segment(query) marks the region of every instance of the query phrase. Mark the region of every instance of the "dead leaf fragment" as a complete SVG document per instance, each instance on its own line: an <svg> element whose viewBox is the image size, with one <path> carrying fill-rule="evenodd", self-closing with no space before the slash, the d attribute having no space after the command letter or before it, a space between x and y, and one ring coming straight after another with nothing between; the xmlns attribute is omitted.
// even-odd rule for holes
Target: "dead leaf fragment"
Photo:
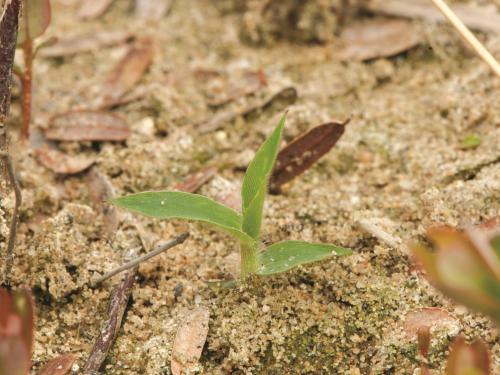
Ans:
<svg viewBox="0 0 500 375"><path fill-rule="evenodd" d="M295 139L279 152L275 166L270 181L270 190L276 192L284 184L288 182L308 169L334 146L343 134L349 120L343 123L333 122L327 123L317 126Z"/></svg>
<svg viewBox="0 0 500 375"><path fill-rule="evenodd" d="M418 45L422 41L418 29L411 22L399 20L375 19L373 20L353 23L344 29L340 37L341 48L337 56L342 60L349 60L364 61L378 58L394 56Z"/></svg>
<svg viewBox="0 0 500 375"><path fill-rule="evenodd" d="M447 20L437 8L433 6L426 0L371 0L365 5L370 12L413 19L420 18L430 22L448 22ZM472 5L459 3L455 3L450 5L454 12L464 23L468 27L472 29L496 34L500 33L500 13L489 7Z"/></svg>
<svg viewBox="0 0 500 375"><path fill-rule="evenodd" d="M267 85L267 79L264 72L261 70L256 71L246 71L235 77L229 77L232 81L224 91L216 95L208 101L208 105L215 107L221 106L244 96L250 95Z"/></svg>
<svg viewBox="0 0 500 375"><path fill-rule="evenodd" d="M169 10L172 6L173 0L136 0L136 6L135 10L137 17L142 19L149 20L158 20L162 18Z"/></svg>
<svg viewBox="0 0 500 375"><path fill-rule="evenodd" d="M70 371L73 364L75 360L75 356L72 354L66 354L61 356L60 356L49 361L38 373L38 375L65 375Z"/></svg>
<svg viewBox="0 0 500 375"><path fill-rule="evenodd" d="M441 326L457 325L458 323L456 319L451 316L448 312L442 309L430 307L428 308L423 308L410 311L406 316L403 325L403 329L408 340L412 340L416 338L419 330L425 327L430 329Z"/></svg>
<svg viewBox="0 0 500 375"><path fill-rule="evenodd" d="M45 136L49 139L63 141L122 141L128 138L130 134L130 130L128 125L125 120L118 116L107 112L83 110L84 111L77 111L67 112L53 117L49 123L49 127L45 132Z"/></svg>
<svg viewBox="0 0 500 375"><path fill-rule="evenodd" d="M50 46L42 48L39 53L40 56L48 58L67 56L91 51L95 51L101 48L123 43L131 38L131 34L125 31L115 30L106 30L88 34L86 34L59 39L56 43Z"/></svg>
<svg viewBox="0 0 500 375"><path fill-rule="evenodd" d="M151 39L147 38L141 38L134 42L124 57L122 58L111 72L102 90L101 101L99 104L101 108L114 106L124 95L136 85L152 62L153 58L153 43Z"/></svg>
<svg viewBox="0 0 500 375"><path fill-rule="evenodd" d="M183 375L189 372L197 363L200 357L207 337L209 325L209 312L206 308L200 307L189 312L180 326L177 332L172 351L171 368L173 375Z"/></svg>
<svg viewBox="0 0 500 375"><path fill-rule="evenodd" d="M49 148L48 146L35 149L35 155L37 159L42 165L56 173L61 174L76 174L85 170L95 163L95 159L90 157L80 156L70 156L58 150Z"/></svg>
<svg viewBox="0 0 500 375"><path fill-rule="evenodd" d="M79 11L77 16L81 19L94 19L99 17L105 13L108 9L114 0L86 0L82 2L82 5Z"/></svg>
<svg viewBox="0 0 500 375"><path fill-rule="evenodd" d="M207 182L217 173L217 169L213 167L209 167L194 174L189 177L183 182L176 184L174 188L181 191L185 192L194 193L202 186Z"/></svg>

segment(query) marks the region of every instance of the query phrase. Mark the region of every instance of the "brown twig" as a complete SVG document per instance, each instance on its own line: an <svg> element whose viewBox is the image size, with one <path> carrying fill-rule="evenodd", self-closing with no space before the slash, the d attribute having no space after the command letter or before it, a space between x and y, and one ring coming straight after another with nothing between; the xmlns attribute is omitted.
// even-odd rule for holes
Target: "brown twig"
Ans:
<svg viewBox="0 0 500 375"><path fill-rule="evenodd" d="M7 168L7 173L10 183L14 190L15 196L15 203L10 226L8 243L6 252L5 257L5 263L3 273L3 283L8 283L8 281L12 265L16 236L17 232L18 216L19 210L22 203L22 197L20 187L15 176L15 174L11 158L7 153L1 151L0 156L4 161Z"/></svg>
<svg viewBox="0 0 500 375"><path fill-rule="evenodd" d="M31 39L27 38L23 45L24 57L24 72L21 78L22 92L22 114L21 135L21 139L25 141L29 140L29 129L31 120L32 102L32 78L33 56L33 43Z"/></svg>
<svg viewBox="0 0 500 375"><path fill-rule="evenodd" d="M90 355L84 366L82 373L84 375L95 375L97 374L114 342L120 328L123 317L131 292L137 269L137 267L127 272L122 282L116 286L111 295L108 311L108 317L101 328L100 333L93 347Z"/></svg>
<svg viewBox="0 0 500 375"><path fill-rule="evenodd" d="M189 232L185 232L166 244L160 245L154 250L127 263L113 270L98 278L92 283L91 287L94 288L104 281L119 273L131 268L137 266L141 263L150 259L179 244L183 243L189 236Z"/></svg>

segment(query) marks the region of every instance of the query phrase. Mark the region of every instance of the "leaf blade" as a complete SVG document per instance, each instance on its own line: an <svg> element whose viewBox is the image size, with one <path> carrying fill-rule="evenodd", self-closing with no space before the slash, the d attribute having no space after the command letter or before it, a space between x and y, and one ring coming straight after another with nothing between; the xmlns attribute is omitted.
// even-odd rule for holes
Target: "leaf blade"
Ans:
<svg viewBox="0 0 500 375"><path fill-rule="evenodd" d="M330 244L325 244L311 243L303 241L285 241L271 245L264 251L258 254L258 259L260 266L258 273L260 275L269 275L287 271L299 265L306 264L326 259L334 255L341 256L349 255L353 252L349 249Z"/></svg>
<svg viewBox="0 0 500 375"><path fill-rule="evenodd" d="M243 231L256 240L259 238L263 206L268 183L277 156L286 116L284 114L272 134L261 146L246 171L242 186L242 201L243 223L242 225Z"/></svg>
<svg viewBox="0 0 500 375"><path fill-rule="evenodd" d="M243 241L253 241L250 237L241 230L242 220L241 216L231 209L212 200L206 197L201 195L182 192L168 191L163 191L159 192L143 192L122 197L111 200L110 202L115 205L146 216L163 219L181 219L205 222L213 225L229 233Z"/></svg>
<svg viewBox="0 0 500 375"><path fill-rule="evenodd" d="M20 45L28 39L33 39L43 34L49 25L51 18L51 8L49 0L23 0L23 15L20 21L17 44Z"/></svg>

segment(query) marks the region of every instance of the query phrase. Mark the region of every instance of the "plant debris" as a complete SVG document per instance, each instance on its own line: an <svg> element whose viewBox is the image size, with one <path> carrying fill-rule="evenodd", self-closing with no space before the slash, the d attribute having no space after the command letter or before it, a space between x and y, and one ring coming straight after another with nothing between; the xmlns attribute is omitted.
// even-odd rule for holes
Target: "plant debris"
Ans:
<svg viewBox="0 0 500 375"><path fill-rule="evenodd" d="M401 53L415 47L421 43L421 34L415 26L410 22L400 20L380 19L374 19L368 21L356 22L343 29L340 38L341 47L336 56L342 60L352 60L363 61L386 57L390 57Z"/></svg>
<svg viewBox="0 0 500 375"><path fill-rule="evenodd" d="M57 39L57 42L49 46L42 48L39 52L39 56L47 58L51 58L68 56L87 52L96 51L102 48L111 46L123 43L127 41L131 38L131 34L129 32L120 30L105 30L92 33Z"/></svg>
<svg viewBox="0 0 500 375"><path fill-rule="evenodd" d="M125 140L129 137L130 133L129 125L121 117L107 112L83 110L68 112L52 117L48 128L45 132L45 136L51 140L66 141L121 141Z"/></svg>
<svg viewBox="0 0 500 375"><path fill-rule="evenodd" d="M194 174L187 178L184 182L178 183L174 186L174 189L177 190L191 193L195 193L198 190L214 176L216 175L217 169L213 167L208 167Z"/></svg>
<svg viewBox="0 0 500 375"><path fill-rule="evenodd" d="M66 354L55 358L49 361L36 375L64 375L69 373L76 358L73 354Z"/></svg>
<svg viewBox="0 0 500 375"><path fill-rule="evenodd" d="M199 307L190 311L184 316L176 335L172 350L171 369L173 375L182 375L188 373L194 369L200 357L207 337L209 325L209 311L205 308Z"/></svg>
<svg viewBox="0 0 500 375"><path fill-rule="evenodd" d="M427 308L423 308L411 311L405 317L403 328L407 339L410 340L417 338L418 331L422 328L427 328L431 330L437 327L444 326L458 326L458 321L454 318L446 311L440 308L434 308L431 307Z"/></svg>
<svg viewBox="0 0 500 375"><path fill-rule="evenodd" d="M97 18L103 15L110 7L114 0L85 0L79 10L78 13L79 18L89 20Z"/></svg>
<svg viewBox="0 0 500 375"><path fill-rule="evenodd" d="M48 146L44 146L35 150L36 159L44 166L54 172L60 174L77 174L89 168L95 163L96 159L92 157L82 156L71 156Z"/></svg>
<svg viewBox="0 0 500 375"><path fill-rule="evenodd" d="M333 122L326 123L315 127L295 139L279 152L274 170L271 176L270 183L270 192L278 192L281 186L304 172L309 168L335 145L342 135L349 120L342 123Z"/></svg>
<svg viewBox="0 0 500 375"><path fill-rule="evenodd" d="M231 82L228 87L218 94L213 97L208 101L208 105L212 107L218 107L245 96L253 94L267 85L267 80L265 74L261 69L257 71L245 71L240 74L242 76L230 77L231 80L236 82Z"/></svg>

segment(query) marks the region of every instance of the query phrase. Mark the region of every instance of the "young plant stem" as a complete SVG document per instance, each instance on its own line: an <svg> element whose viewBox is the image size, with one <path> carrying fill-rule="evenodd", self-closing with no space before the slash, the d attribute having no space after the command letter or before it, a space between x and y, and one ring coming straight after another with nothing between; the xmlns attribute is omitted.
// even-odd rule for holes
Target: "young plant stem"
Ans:
<svg viewBox="0 0 500 375"><path fill-rule="evenodd" d="M22 77L22 116L21 139L25 141L29 140L29 128L31 119L32 97L32 75L33 53L33 45L31 39L26 39L23 45L24 55L24 73Z"/></svg>
<svg viewBox="0 0 500 375"><path fill-rule="evenodd" d="M240 242L241 266L241 278L244 279L250 275L255 273L258 271L257 252L256 244L252 243Z"/></svg>

